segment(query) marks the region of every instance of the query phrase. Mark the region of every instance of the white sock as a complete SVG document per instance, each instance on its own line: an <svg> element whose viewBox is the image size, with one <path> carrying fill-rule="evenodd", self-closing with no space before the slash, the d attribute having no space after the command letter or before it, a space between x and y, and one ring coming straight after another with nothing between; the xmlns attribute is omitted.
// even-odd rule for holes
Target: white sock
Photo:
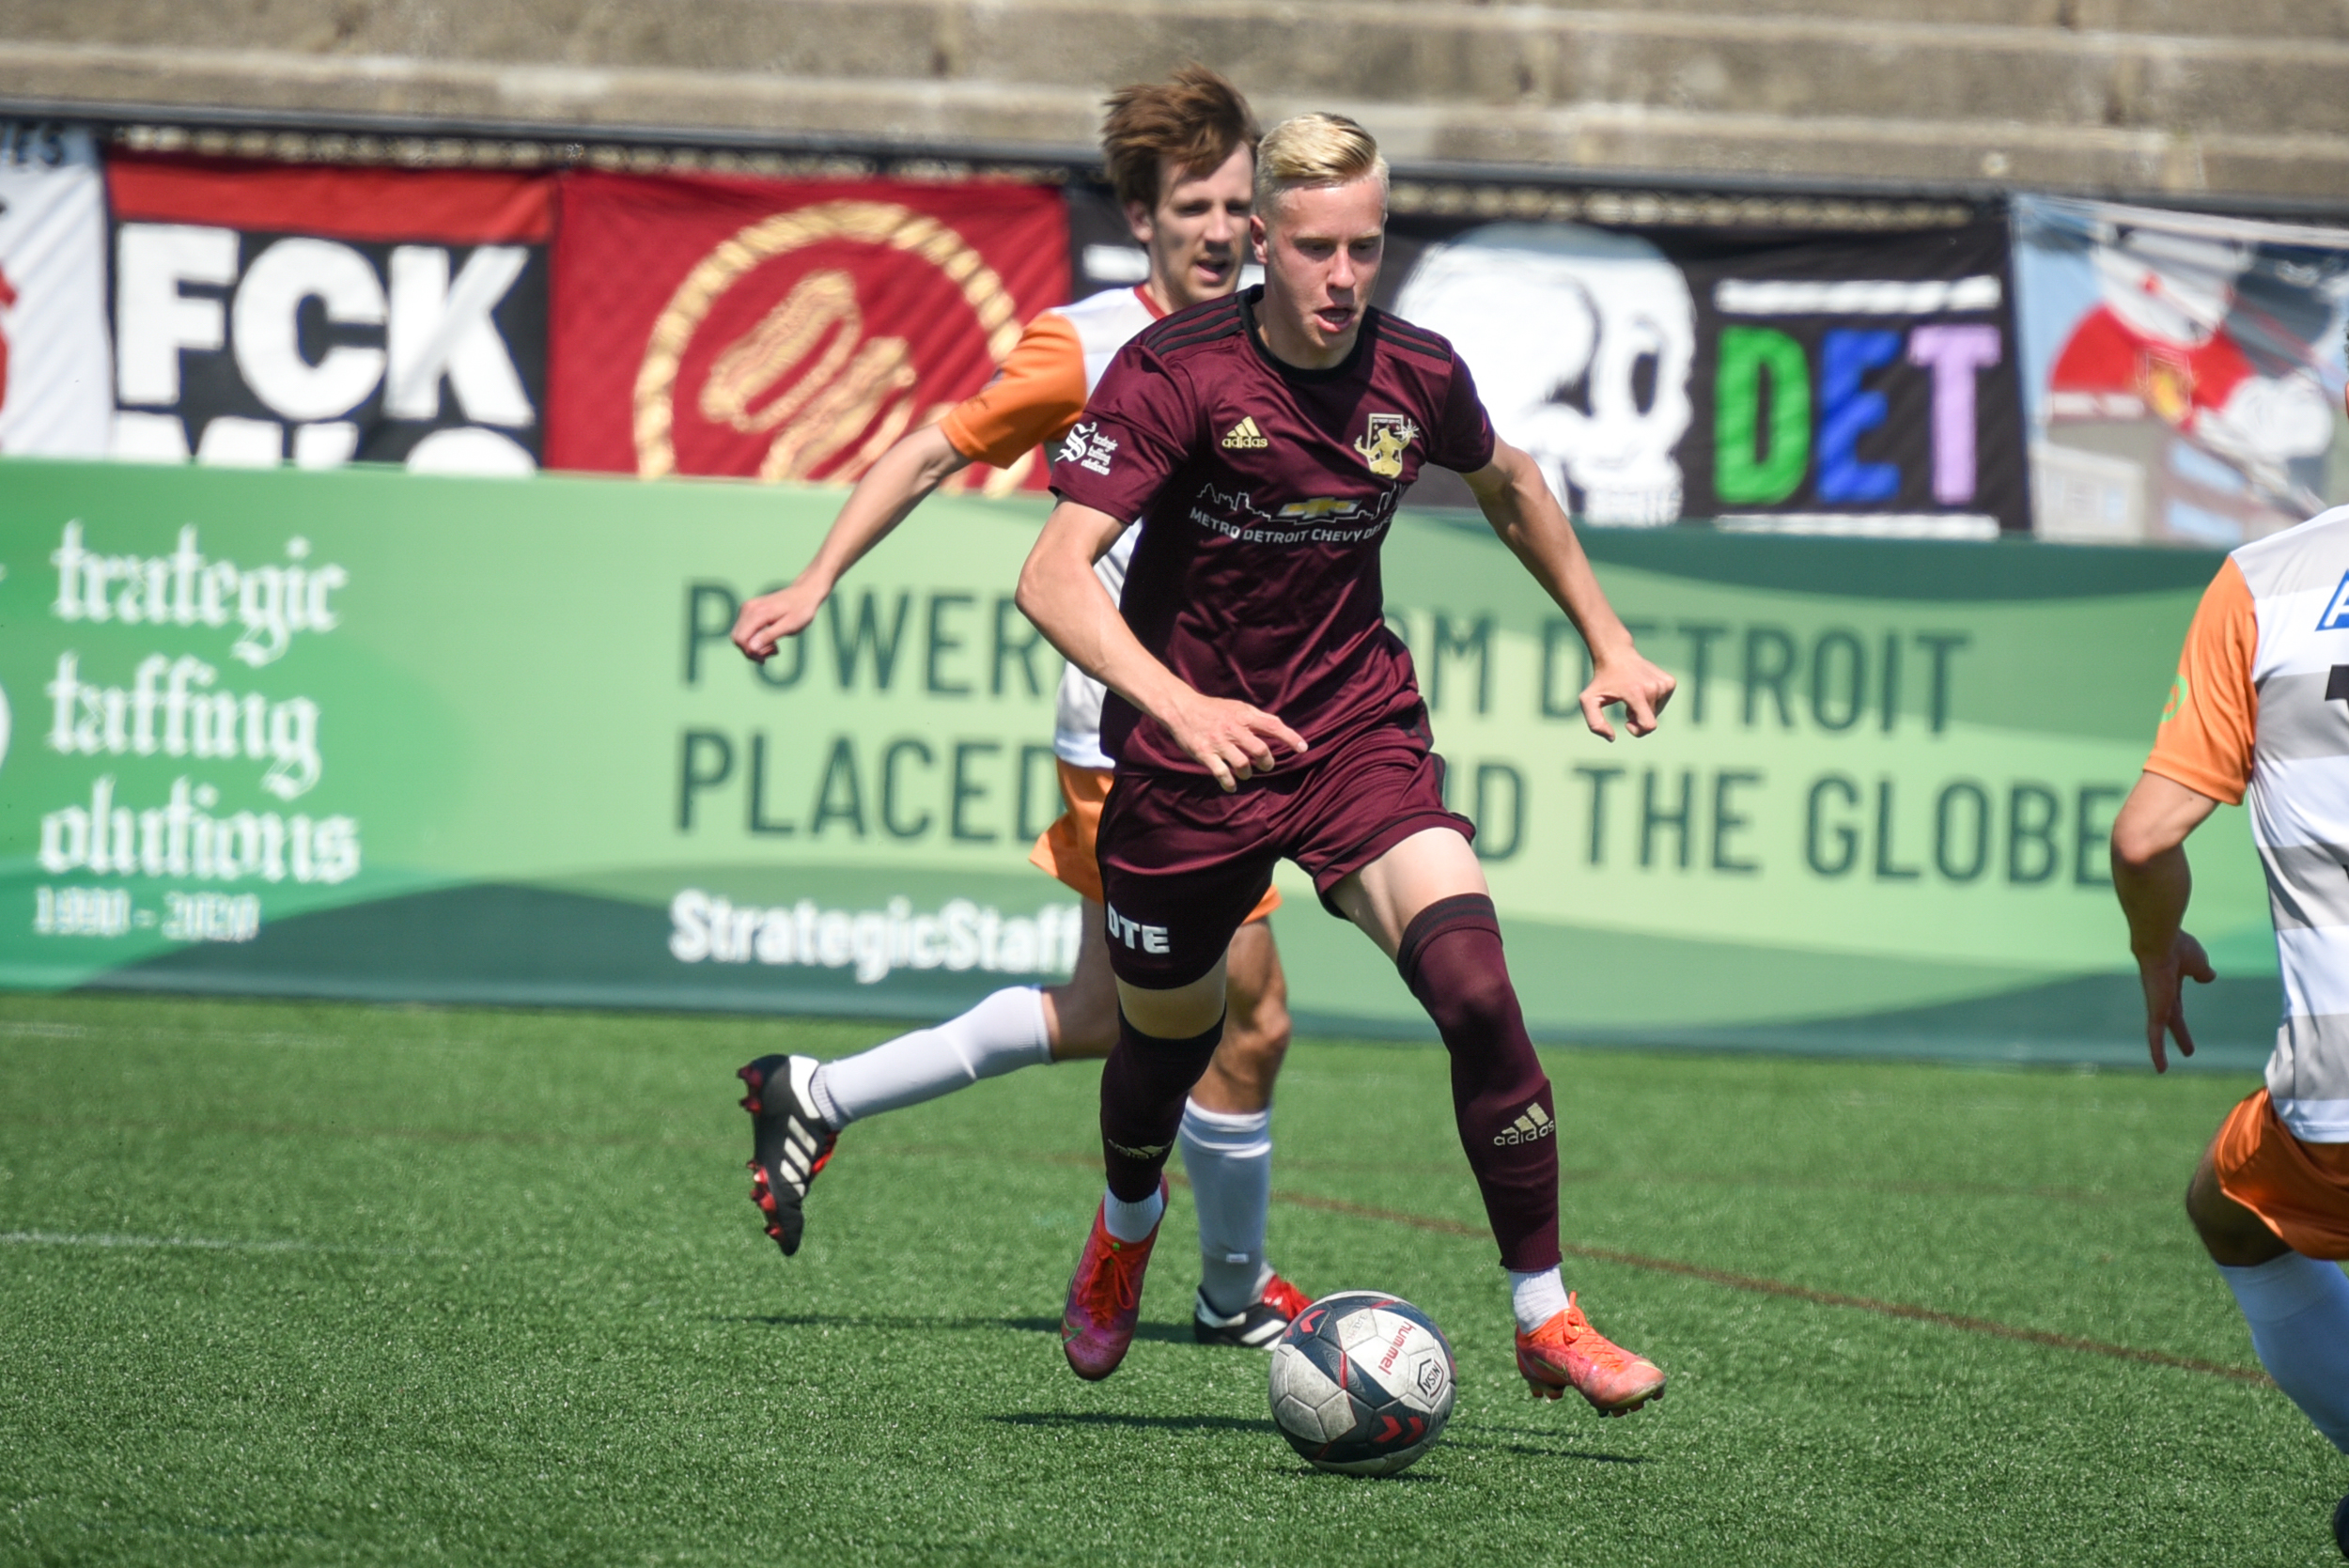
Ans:
<svg viewBox="0 0 2349 1568"><path fill-rule="evenodd" d="M978 1080L1050 1061L1047 1027L1039 987L1019 986L996 991L961 1015L940 1025L902 1035L858 1054L823 1063L813 1077L813 1091L819 1110L836 1129L857 1119L914 1105L963 1089Z"/></svg>
<svg viewBox="0 0 2349 1568"><path fill-rule="evenodd" d="M1272 1272L1265 1261L1271 1154L1268 1110L1256 1112L1221 1112L1206 1110L1192 1100L1187 1102L1178 1136L1184 1165L1192 1184L1201 1250L1202 1292L1210 1307L1225 1317L1239 1313L1256 1301Z"/></svg>
<svg viewBox="0 0 2349 1568"><path fill-rule="evenodd" d="M1165 1208L1164 1189L1161 1186L1142 1202L1128 1203L1105 1190L1103 1209L1105 1228L1112 1237L1122 1242L1139 1242L1148 1237L1158 1225Z"/></svg>
<svg viewBox="0 0 2349 1568"><path fill-rule="evenodd" d="M2276 1383L2338 1449L2349 1453L2349 1280L2338 1265L2292 1252L2252 1267L2218 1266L2249 1326L2256 1353Z"/></svg>
<svg viewBox="0 0 2349 1568"><path fill-rule="evenodd" d="M1548 1269L1530 1272L1507 1271L1511 1286L1514 1315L1520 1329L1530 1333L1568 1307L1568 1297L1559 1267L1554 1266Z"/></svg>

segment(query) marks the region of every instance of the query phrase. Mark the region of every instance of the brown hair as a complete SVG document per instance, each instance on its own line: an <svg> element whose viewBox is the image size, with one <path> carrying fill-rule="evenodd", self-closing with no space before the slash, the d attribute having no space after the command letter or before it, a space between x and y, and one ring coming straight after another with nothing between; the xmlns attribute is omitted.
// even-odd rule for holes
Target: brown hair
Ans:
<svg viewBox="0 0 2349 1568"><path fill-rule="evenodd" d="M1121 203L1138 203L1154 211L1162 194L1160 180L1161 160L1171 158L1183 175L1197 176L1214 171L1242 144L1253 151L1260 134L1245 99L1224 77L1202 65L1192 64L1178 69L1167 82L1125 86L1111 96L1102 137L1106 173Z"/></svg>

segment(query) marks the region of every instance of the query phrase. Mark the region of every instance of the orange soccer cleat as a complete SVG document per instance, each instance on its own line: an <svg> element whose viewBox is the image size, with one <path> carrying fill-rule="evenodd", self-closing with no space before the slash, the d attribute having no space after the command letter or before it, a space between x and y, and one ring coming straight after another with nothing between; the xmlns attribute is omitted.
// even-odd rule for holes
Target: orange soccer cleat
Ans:
<svg viewBox="0 0 2349 1568"><path fill-rule="evenodd" d="M1569 1387L1582 1395L1602 1417L1627 1415L1653 1399L1663 1398L1667 1377L1655 1364L1612 1343L1593 1327L1570 1293L1567 1307L1530 1333L1520 1329L1516 1336L1517 1367L1536 1398L1557 1400Z"/></svg>

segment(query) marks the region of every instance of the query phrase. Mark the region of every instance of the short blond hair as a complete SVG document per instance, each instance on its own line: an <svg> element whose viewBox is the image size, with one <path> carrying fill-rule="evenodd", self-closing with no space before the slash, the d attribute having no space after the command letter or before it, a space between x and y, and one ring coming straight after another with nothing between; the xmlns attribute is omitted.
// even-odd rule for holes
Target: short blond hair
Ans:
<svg viewBox="0 0 2349 1568"><path fill-rule="evenodd" d="M1369 176L1377 179L1383 195L1389 182L1389 168L1372 135L1360 123L1341 115L1315 112L1295 116L1277 124L1264 135L1257 150L1254 191L1255 210L1269 219L1275 195L1290 189L1344 186Z"/></svg>

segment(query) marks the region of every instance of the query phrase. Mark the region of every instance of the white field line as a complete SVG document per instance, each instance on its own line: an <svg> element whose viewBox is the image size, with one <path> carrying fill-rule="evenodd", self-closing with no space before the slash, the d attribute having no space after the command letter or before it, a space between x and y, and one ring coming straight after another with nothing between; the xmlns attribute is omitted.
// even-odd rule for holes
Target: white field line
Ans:
<svg viewBox="0 0 2349 1568"><path fill-rule="evenodd" d="M17 1231L0 1233L0 1245L58 1246L116 1250L172 1249L226 1251L351 1253L383 1256L442 1255L438 1250L383 1249L319 1244L296 1240L260 1240L186 1237L152 1237L103 1233L84 1234Z"/></svg>
<svg viewBox="0 0 2349 1568"><path fill-rule="evenodd" d="M0 1021L0 1038L132 1040L153 1043L214 1044L341 1048L350 1043L346 1037L279 1032L195 1031L144 1027L121 1027L91 1026L43 1020Z"/></svg>

